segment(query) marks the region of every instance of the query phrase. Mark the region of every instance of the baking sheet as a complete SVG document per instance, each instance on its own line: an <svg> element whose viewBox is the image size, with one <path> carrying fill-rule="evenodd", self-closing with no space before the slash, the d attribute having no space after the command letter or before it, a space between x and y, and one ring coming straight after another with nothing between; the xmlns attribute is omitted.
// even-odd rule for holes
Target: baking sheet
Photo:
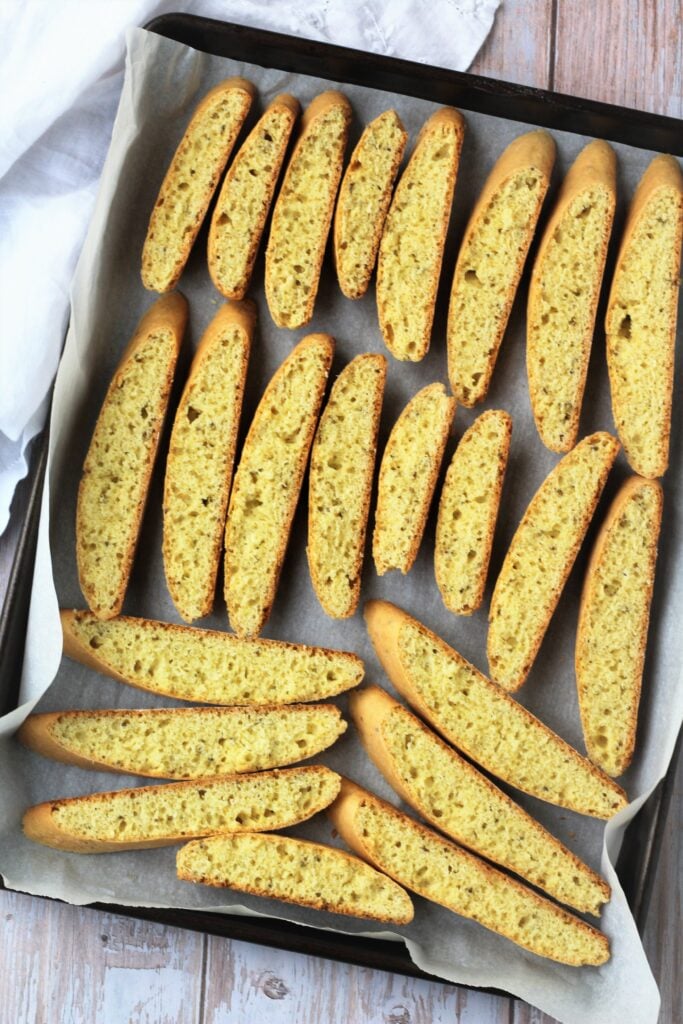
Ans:
<svg viewBox="0 0 683 1024"><path fill-rule="evenodd" d="M612 960L602 968L571 969L540 959L475 924L415 897L416 919L399 934L370 928L368 923L177 882L174 870L175 849L88 857L59 853L27 842L19 829L24 807L41 800L150 782L56 765L20 748L10 735L40 697L39 709L160 706L169 702L126 687L61 658L57 605L83 606L76 575L74 544L75 501L80 469L107 384L138 319L154 298L140 285L139 258L149 213L163 174L197 100L219 79L240 73L253 80L260 92L246 129L276 93L290 90L306 105L316 93L335 84L205 55L137 28L130 31L126 79L96 209L74 281L71 326L55 390L51 427L49 478L44 495L22 688L23 706L0 721L0 760L6 783L0 796L0 868L9 887L79 903L94 901L263 914L353 933L402 937L420 968L452 981L506 989L566 1022L656 1021L659 997L613 866L626 824L666 770L683 713L679 636L683 610L681 525L680 408L675 405L671 469L665 481L665 515L635 763L623 780L633 804L607 826L514 792L514 797L591 865L602 870L615 891L600 923L612 941ZM483 408L505 408L514 416L512 446L492 562L492 582L520 517L534 491L557 460L538 440L529 405L525 375L523 302L516 303L486 404L473 411L459 408L444 467L462 433ZM446 379L445 315L450 277L464 223L492 161L526 125L464 111L468 123L431 351L421 364L400 364L390 357L380 447L404 403L424 384ZM354 304L341 297L329 260L324 270L314 320L304 331L290 332L273 327L263 297L261 258L251 287L261 317L253 348L241 431L242 437L266 382L297 340L310 331L327 330L338 339L333 375L359 351L383 351L372 293ZM366 661L366 679L391 689L374 655L360 613L340 624L325 617L311 589L305 557L305 502L301 502L274 609L263 635L354 650ZM574 685L573 651L580 584L593 529L566 589L533 670L518 698L574 745L583 750ZM377 578L368 551L362 596L388 598L416 615L485 671L486 606L470 619L458 619L444 609L433 578L433 517L410 576ZM164 585L161 552L161 472L156 473L124 612L179 622ZM190 324L178 375L178 394L193 348L222 300L211 285L205 265L206 232L202 232L180 286L190 301ZM392 105L399 111L412 140L434 104L341 84L356 112L349 151L367 121ZM351 729L321 760L400 806L399 800L368 761ZM597 334L580 433L612 428L603 340ZM618 144L620 199L616 238L627 198L653 154ZM562 175L587 139L553 131L559 150L551 201ZM289 832L339 845L325 816ZM610 478L596 521L628 470L622 456ZM200 624L226 629L225 611L219 598L215 615Z"/></svg>

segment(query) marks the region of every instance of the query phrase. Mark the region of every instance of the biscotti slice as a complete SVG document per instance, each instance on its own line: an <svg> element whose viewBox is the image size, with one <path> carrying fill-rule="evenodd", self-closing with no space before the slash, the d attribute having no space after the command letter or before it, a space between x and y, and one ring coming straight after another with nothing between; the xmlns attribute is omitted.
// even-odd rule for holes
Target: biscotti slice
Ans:
<svg viewBox="0 0 683 1024"><path fill-rule="evenodd" d="M215 287L227 298L241 300L246 293L280 172L292 131L300 110L299 101L287 94L280 94L272 101L234 158L223 183L212 216L208 242L208 268Z"/></svg>
<svg viewBox="0 0 683 1024"><path fill-rule="evenodd" d="M465 126L465 121L457 110L447 107L437 110L424 124L411 157L397 185L384 227L379 250L376 292L380 328L388 350L399 360L420 361L428 351L443 255Z"/></svg>
<svg viewBox="0 0 683 1024"><path fill-rule="evenodd" d="M447 395L442 384L435 383L424 388L408 403L393 427L384 452L380 469L373 546L373 556L378 574L382 575L392 569L399 569L404 575L412 568L419 549L455 409L455 401Z"/></svg>
<svg viewBox="0 0 683 1024"><path fill-rule="evenodd" d="M188 843L177 853L177 873L181 880L219 887L224 887L330 912L375 920L405 924L413 919L414 911L409 895L390 878L348 853L322 844L276 835L242 833L238 835L213 837Z"/></svg>
<svg viewBox="0 0 683 1024"><path fill-rule="evenodd" d="M616 157L613 149L603 140L594 140L582 150L568 172L541 241L532 271L527 306L527 366L531 404L539 435L546 446L555 452L567 452L575 445L590 355L596 313L616 204Z"/></svg>
<svg viewBox="0 0 683 1024"><path fill-rule="evenodd" d="M57 849L80 853L102 853L165 846L208 835L245 831L250 832L273 830L291 826L309 818L334 800L340 789L340 776L323 766L308 766L260 773L203 779L108 792L46 802L28 809L23 818L23 829L27 838Z"/></svg>
<svg viewBox="0 0 683 1024"><path fill-rule="evenodd" d="M343 779L340 795L327 811L336 829L354 852L407 888L428 899L480 924L538 955L572 966L599 965L606 962L610 955L608 940L602 933L470 853L451 843L356 784Z"/></svg>
<svg viewBox="0 0 683 1024"><path fill-rule="evenodd" d="M187 319L187 302L178 292L157 300L143 317L124 352L104 399L84 463L78 495L76 519L76 551L80 586L90 608L101 619L111 618L120 612L128 583L162 427L165 417L178 355Z"/></svg>
<svg viewBox="0 0 683 1024"><path fill-rule="evenodd" d="M377 354L359 355L346 366L335 382L320 420L312 450L309 479L308 538L307 554L313 587L323 608L332 618L347 618L355 612L359 600L367 523L376 455L377 439L386 372L386 358Z"/></svg>
<svg viewBox="0 0 683 1024"><path fill-rule="evenodd" d="M683 234L683 175L677 160L670 156L662 155L655 158L644 173L631 203L612 280L605 321L607 360L614 420L626 456L634 471L644 477L655 478L663 475L668 465L678 295L680 284L679 272Z"/></svg>
<svg viewBox="0 0 683 1024"><path fill-rule="evenodd" d="M210 323L198 347L185 388L176 412L167 461L163 505L163 555L166 578L173 601L183 619L191 622L212 612L220 559L247 368L256 314L256 307L248 301L224 305Z"/></svg>
<svg viewBox="0 0 683 1024"><path fill-rule="evenodd" d="M585 742L589 757L612 777L622 774L630 764L634 751L638 712L663 501L661 486L655 481L632 477L624 483L611 505L594 546L585 580L580 609L575 658L579 705Z"/></svg>
<svg viewBox="0 0 683 1024"><path fill-rule="evenodd" d="M511 417L504 411L490 410L483 413L463 435L448 469L440 497L436 532L435 555L435 572L437 584L446 607L455 614L469 615L479 608L483 599L497 517L509 451L512 426Z"/></svg>
<svg viewBox="0 0 683 1024"><path fill-rule="evenodd" d="M266 297L272 318L278 327L298 328L308 323L312 317L325 250L341 175L351 116L351 107L345 96L337 91L327 91L315 98L303 115L300 135L289 162L274 208L266 255L265 278Z"/></svg>
<svg viewBox="0 0 683 1024"><path fill-rule="evenodd" d="M387 110L367 125L352 155L341 185L334 220L334 250L338 278L341 290L346 297L355 300L366 293L371 278L395 180L407 141L407 134L397 113L393 110Z"/></svg>
<svg viewBox="0 0 683 1024"><path fill-rule="evenodd" d="M255 91L251 83L241 78L231 78L215 86L198 105L173 157L152 211L142 254L142 281L146 288L161 292L172 289L180 277L240 130L250 108Z"/></svg>
<svg viewBox="0 0 683 1024"><path fill-rule="evenodd" d="M428 821L447 835L476 853L511 870L557 899L581 911L599 915L601 904L609 900L610 890L607 884L497 787L433 733L413 714L378 687L372 686L351 695L351 714L368 754L396 792Z"/></svg>
<svg viewBox="0 0 683 1024"><path fill-rule="evenodd" d="M365 617L371 639L384 668L395 687L424 718L457 748L498 778L533 796L586 815L607 819L626 806L625 794L619 786L535 717L500 687L489 680L446 643L402 610L385 601L370 601L365 608Z"/></svg>
<svg viewBox="0 0 683 1024"><path fill-rule="evenodd" d="M333 354L334 342L327 334L313 334L302 340L280 366L267 387L257 409L244 444L230 499L225 539L225 598L232 627L239 636L255 636L260 632L269 614L274 598Z"/></svg>
<svg viewBox="0 0 683 1024"><path fill-rule="evenodd" d="M471 407L485 398L526 259L549 183L555 157L555 143L547 132L541 130L528 133L516 139L508 146L492 169L468 222L458 255L451 291L447 330L448 372L454 396L464 406Z"/></svg>
<svg viewBox="0 0 683 1024"><path fill-rule="evenodd" d="M512 540L496 582L490 606L487 645L488 660L492 678L508 690L517 690L524 682L533 663L594 513L609 472L619 449L617 440L605 432L598 432L584 439L556 465L540 486L527 508Z"/></svg>
<svg viewBox="0 0 683 1024"><path fill-rule="evenodd" d="M124 617L102 622L89 612L62 610L61 615L65 655L97 671L137 688L177 699L213 704L258 706L313 701L336 695L358 685L364 674L363 663L355 654L269 640L245 640L226 633L170 624L146 619Z"/></svg>
<svg viewBox="0 0 683 1024"><path fill-rule="evenodd" d="M192 779L263 770L294 763L314 755L333 744L347 727L335 705L319 705L267 706L259 709L233 708L200 708L182 709L67 711L30 715L19 730L18 739L36 752L62 762L89 769L106 770L167 779Z"/></svg>

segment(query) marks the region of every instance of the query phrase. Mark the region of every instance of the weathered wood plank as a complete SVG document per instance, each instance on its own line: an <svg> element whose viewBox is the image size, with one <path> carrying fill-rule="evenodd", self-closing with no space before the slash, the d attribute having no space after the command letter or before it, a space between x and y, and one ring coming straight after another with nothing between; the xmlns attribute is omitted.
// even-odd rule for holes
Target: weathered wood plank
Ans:
<svg viewBox="0 0 683 1024"><path fill-rule="evenodd" d="M196 1024L200 1019L204 937L182 930L37 899L18 893L2 891L0 895L0 958L2 978L0 1019L21 1024L53 1021L116 1024L129 1020L132 1024Z"/></svg>
<svg viewBox="0 0 683 1024"><path fill-rule="evenodd" d="M496 15L493 29L469 70L474 73L532 86L544 88L548 86L552 55L551 44L552 0L504 0Z"/></svg>
<svg viewBox="0 0 683 1024"><path fill-rule="evenodd" d="M554 47L555 53L554 88L559 91L678 117L683 115L683 28L680 2L656 0L558 0ZM585 28L590 23L590 41L587 40Z"/></svg>

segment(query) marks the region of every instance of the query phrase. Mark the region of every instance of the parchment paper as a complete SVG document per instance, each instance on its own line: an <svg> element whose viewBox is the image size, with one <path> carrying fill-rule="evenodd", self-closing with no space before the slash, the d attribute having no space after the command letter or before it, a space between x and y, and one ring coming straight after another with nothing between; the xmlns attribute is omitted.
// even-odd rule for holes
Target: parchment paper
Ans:
<svg viewBox="0 0 683 1024"><path fill-rule="evenodd" d="M671 467L665 481L665 516L644 680L637 755L623 782L633 803L607 826L513 791L512 795L576 853L604 873L614 891L600 921L612 944L612 960L602 968L567 968L525 952L503 938L415 896L415 921L398 933L376 930L364 922L179 882L174 874L175 849L91 856L61 853L24 840L19 823L24 809L34 802L150 781L57 765L22 749L10 735L39 700L39 709L163 706L169 702L132 689L62 658L57 606L83 607L75 569L74 514L80 469L107 383L141 314L154 300L140 283L139 262L148 217L165 169L197 100L219 79L243 74L257 84L259 95L247 127L277 92L292 91L306 105L316 93L335 84L204 55L137 28L129 33L126 79L96 209L74 281L71 325L55 389L51 426L49 473L44 495L22 686L23 705L0 722L0 759L5 783L0 794L0 868L9 887L80 904L96 900L127 905L190 907L278 917L318 927L404 940L418 966L446 980L508 990L568 1024L655 1024L659 995L613 866L625 826L667 769L683 712L679 638L682 613L681 402L675 403ZM485 404L473 412L459 408L444 467L464 430L484 408L506 408L514 418L512 445L490 573L492 583L526 503L557 460L538 440L529 407L524 360L524 281ZM446 379L445 310L457 244L470 208L495 157L526 125L464 111L468 122L431 350L421 364L402 364L390 358L379 450L405 402L426 383ZM327 330L338 339L333 376L359 351L385 351L377 325L373 291L356 304L341 297L329 259L324 269L314 320L305 331L290 332L273 327L263 297L261 258L251 287L261 315L251 360L241 435L270 376L298 339L310 331ZM391 688L372 650L360 614L340 624L325 617L312 591L305 559L305 503L301 501L274 609L263 635L357 651L365 661L367 680ZM595 525L582 551L520 700L577 748L583 750L574 683L573 653L580 586ZM485 671L486 605L470 619L446 612L433 579L433 516L411 574L378 578L367 552L362 598L387 597L417 616ZM166 433L124 612L179 622L164 583L161 555L161 489ZM177 378L176 398L194 346L222 300L212 287L205 265L206 233L202 231L180 286L190 301L190 325ZM390 106L398 109L412 140L435 104L342 84L355 112L351 146L369 120ZM400 806L400 802L368 759L352 729L320 760ZM609 407L603 338L597 330L580 433L614 428ZM618 144L620 204L614 238L618 239L626 202L652 154ZM587 139L554 131L560 152L546 217L562 175ZM324 815L290 832L339 845ZM595 519L597 523L628 469L620 455ZM201 625L228 628L220 596L215 615Z"/></svg>

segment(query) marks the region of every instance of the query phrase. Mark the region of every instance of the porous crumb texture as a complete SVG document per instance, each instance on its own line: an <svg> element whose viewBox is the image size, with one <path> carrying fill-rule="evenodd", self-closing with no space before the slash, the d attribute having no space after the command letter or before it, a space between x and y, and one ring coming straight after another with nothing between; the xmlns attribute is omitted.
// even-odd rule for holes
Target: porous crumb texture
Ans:
<svg viewBox="0 0 683 1024"><path fill-rule="evenodd" d="M335 695L359 684L363 676L363 663L353 654L266 640L241 640L229 634L171 625L151 620L124 618L101 622L87 612L66 613L65 631L71 632L80 649L69 649L67 653L82 660L89 655L97 659L99 670L113 674L140 688L178 699L228 705L262 705L316 700Z"/></svg>
<svg viewBox="0 0 683 1024"><path fill-rule="evenodd" d="M274 597L332 356L332 342L327 336L317 335L303 340L284 362L271 381L259 405L244 445L231 496L225 537L225 598L232 627L240 636L253 636L259 633L269 613Z"/></svg>
<svg viewBox="0 0 683 1024"><path fill-rule="evenodd" d="M489 681L461 656L415 624L407 622L401 627L399 638L399 657L412 685L428 709L430 721L457 747L497 777L523 791L547 801L585 814L608 819L626 804L621 789L501 689Z"/></svg>
<svg viewBox="0 0 683 1024"><path fill-rule="evenodd" d="M548 185L547 177L537 168L530 166L511 174L494 193L487 205L468 228L457 261L450 299L447 334L449 379L456 399L467 407L474 406L486 396L521 274Z"/></svg>
<svg viewBox="0 0 683 1024"><path fill-rule="evenodd" d="M667 186L656 190L640 213L614 276L606 321L606 344L614 420L629 463L636 472L645 477L656 478L664 473L668 464L677 304L679 286L679 267L683 226L683 192Z"/></svg>
<svg viewBox="0 0 683 1024"><path fill-rule="evenodd" d="M513 538L496 583L490 606L487 654L492 678L507 689L516 690L522 685L533 663L589 525L619 447L618 442L610 434L599 432L586 438L558 463L541 485L531 501Z"/></svg>
<svg viewBox="0 0 683 1024"><path fill-rule="evenodd" d="M463 435L449 467L441 493L436 531L435 570L437 584L446 607L455 614L470 615L480 606L483 599L495 527L509 450L512 422L510 416L504 411L491 410L482 414Z"/></svg>
<svg viewBox="0 0 683 1024"><path fill-rule="evenodd" d="M212 217L208 246L208 266L214 285L227 298L242 299L248 287L261 238L288 143L296 118L295 110L285 105L280 105L266 111L238 153L229 170L223 185Z"/></svg>
<svg viewBox="0 0 683 1024"><path fill-rule="evenodd" d="M350 109L347 104L337 103L330 106L307 126L296 146L275 204L266 256L265 285L267 302L274 322L281 327L296 328L305 325L312 316L325 249L341 174L350 118Z"/></svg>
<svg viewBox="0 0 683 1024"><path fill-rule="evenodd" d="M142 279L145 287L162 293L172 288L180 276L240 129L251 105L251 93L245 89L233 86L216 93L211 99L199 105L178 147L162 185L151 216L142 256Z"/></svg>
<svg viewBox="0 0 683 1024"><path fill-rule="evenodd" d="M117 371L102 406L85 461L78 497L76 530L78 571L81 588L90 608L101 617L106 618L117 614L121 607L130 571L148 486L167 405L177 352L173 331L160 329L151 333Z"/></svg>
<svg viewBox="0 0 683 1024"><path fill-rule="evenodd" d="M330 704L257 709L232 708L226 709L210 708L174 710L92 712L66 712L53 721L49 730L51 738L72 753L132 774L174 779L191 779L256 771L294 763L314 755L331 745L347 727L338 710Z"/></svg>
<svg viewBox="0 0 683 1024"><path fill-rule="evenodd" d="M348 165L341 187L335 217L335 259L340 287L344 295L353 299L361 297L367 290L374 268L383 227L391 199L393 186L408 138L401 121L395 111L389 110L380 115L366 127Z"/></svg>
<svg viewBox="0 0 683 1024"><path fill-rule="evenodd" d="M53 802L51 820L58 830L77 839L113 843L124 843L203 836L223 832L271 830L289 826L306 819L325 807L335 798L339 788L339 776L326 769L316 766L258 774L219 778L132 789Z"/></svg>
<svg viewBox="0 0 683 1024"><path fill-rule="evenodd" d="M462 850L443 840L400 813L388 811L373 802L360 806L356 813L356 824L372 861L381 865L397 881L425 897L500 934L540 956L575 966L604 963L609 957L609 945L603 934Z"/></svg>
<svg viewBox="0 0 683 1024"><path fill-rule="evenodd" d="M181 849L177 856L178 875L181 879L219 887L229 887L254 894L331 912L384 921L407 923L414 916L410 898L395 882L357 858L337 849L318 844L281 836L241 834L195 841Z"/></svg>
<svg viewBox="0 0 683 1024"><path fill-rule="evenodd" d="M400 360L420 361L429 349L435 304L464 128L455 121L440 120L424 128L409 162L398 183L386 220L379 250L377 282L377 302L380 328L389 351Z"/></svg>
<svg viewBox="0 0 683 1024"><path fill-rule="evenodd" d="M455 401L445 393L444 385L432 384L421 390L406 406L393 428L385 449L380 469L373 546L373 556L378 574L382 575L392 569L399 569L404 575L412 567L418 552L455 408Z"/></svg>
<svg viewBox="0 0 683 1024"><path fill-rule="evenodd" d="M165 571L170 593L181 616L189 622L209 614L212 610L229 494L249 351L249 340L243 328L232 324L225 327L195 362L176 415L170 443L164 490L164 526L163 549Z"/></svg>
<svg viewBox="0 0 683 1024"><path fill-rule="evenodd" d="M633 478L617 496L598 540L585 582L577 637L576 664L579 704L586 747L590 758L612 777L622 774L630 763L634 748L649 616L662 511L662 491L657 483Z"/></svg>
<svg viewBox="0 0 683 1024"><path fill-rule="evenodd" d="M357 356L342 372L335 383L321 418L311 455L309 494L309 529L307 553L314 590L327 614L335 618L346 618L354 613L359 599L367 523L376 453L376 446L387 362L382 355Z"/></svg>
<svg viewBox="0 0 683 1024"><path fill-rule="evenodd" d="M429 821L452 838L492 861L510 869L559 900L579 910L599 914L600 906L609 896L608 886L573 854L469 764L432 734L406 709L397 707L381 721L381 734L409 803Z"/></svg>
<svg viewBox="0 0 683 1024"><path fill-rule="evenodd" d="M572 448L576 440L590 354L596 311L614 211L614 196L605 188L593 187L579 194L570 204L554 231L534 272L527 313L527 363L531 404L541 441L554 452L566 452Z"/></svg>

